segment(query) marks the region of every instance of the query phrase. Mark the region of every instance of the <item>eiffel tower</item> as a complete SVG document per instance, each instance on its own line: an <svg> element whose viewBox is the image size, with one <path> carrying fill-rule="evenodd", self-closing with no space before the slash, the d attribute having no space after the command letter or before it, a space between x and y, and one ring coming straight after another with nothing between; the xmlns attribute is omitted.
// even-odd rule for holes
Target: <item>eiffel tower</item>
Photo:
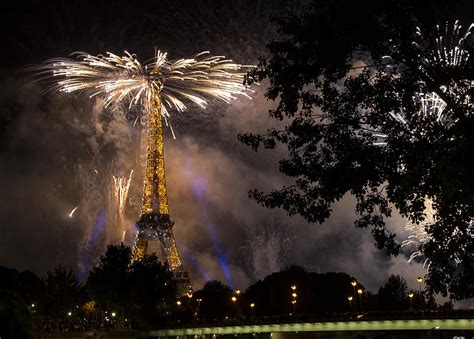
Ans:
<svg viewBox="0 0 474 339"><path fill-rule="evenodd" d="M161 101L159 95L155 95L150 101L150 106L148 111L146 167L145 174L141 214L137 223L138 231L133 252L133 260L141 260L145 254L155 253L161 262L166 262L173 273L177 282L177 289L178 295L184 296L192 291L190 283L189 272L184 269L181 262L172 229L174 224L170 217L167 195L164 160L163 130L161 108Z"/></svg>

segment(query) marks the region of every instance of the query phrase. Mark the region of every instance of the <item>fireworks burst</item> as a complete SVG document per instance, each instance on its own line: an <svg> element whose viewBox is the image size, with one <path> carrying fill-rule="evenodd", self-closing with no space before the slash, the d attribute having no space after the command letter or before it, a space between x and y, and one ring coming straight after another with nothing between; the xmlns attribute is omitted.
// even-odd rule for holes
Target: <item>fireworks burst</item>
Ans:
<svg viewBox="0 0 474 339"><path fill-rule="evenodd" d="M452 72L460 69L468 63L470 56L466 47L466 43L471 35L474 27L474 23L470 25L466 31L462 34L462 26L456 21L452 27L447 22L443 31L437 26L436 33L437 37L433 39L423 34L417 26L416 33L418 39L412 43L417 49L422 60L420 70L427 76L431 78L432 69L442 69L443 72ZM436 92L429 92L427 93L417 93L413 99L420 107L418 115L432 120L446 126L450 126L454 121L450 118L448 105ZM375 140L374 145L381 146L385 146L387 136L380 127L371 128L369 127ZM399 112L391 112L390 115L394 122L404 125L410 125L410 118L402 110ZM441 91L450 95L454 95L456 88L455 84L444 84L439 87ZM409 130L407 134L416 140L417 134L421 131ZM462 81L470 88L474 87L474 82L468 79ZM470 99L467 95L464 102L468 103ZM384 57L390 59L390 55Z"/></svg>
<svg viewBox="0 0 474 339"><path fill-rule="evenodd" d="M469 58L469 54L465 47L466 42L471 34L474 27L474 23L473 22L463 34L462 31L462 27L459 23L459 21L456 21L452 27L447 22L443 30L439 25L436 28L437 37L434 40L426 37L418 26L416 29L416 33L419 37L419 41L412 42L416 47L425 52L422 59L425 66L430 67L434 66L439 67L453 67L461 66L467 63Z"/></svg>
<svg viewBox="0 0 474 339"><path fill-rule="evenodd" d="M112 189L112 198L115 215L116 222L114 223L118 231L121 235L121 241L123 242L125 237L126 231L125 209L128 198L128 194L133 173L132 169L128 178L124 176L118 176L120 177L113 176Z"/></svg>
<svg viewBox="0 0 474 339"><path fill-rule="evenodd" d="M471 79L462 79L465 75L463 68L468 62L470 57L467 47L467 42L474 28L474 24L470 25L464 33L457 20L451 27L448 23L442 30L437 26L434 40L430 35L425 36L418 27L416 33L418 40L412 43L418 51L421 62L420 69L426 77L432 79L432 74L440 73L449 75L446 79L451 79L439 87L440 92L416 93L413 99L415 103L419 104L420 110L413 116L406 115L403 109L398 112L391 112L390 116L394 123L405 126L406 134L413 141L426 134L426 130L417 123L421 119L428 119L432 122L448 128L458 121L451 116L447 103L440 97L440 93L445 93L459 102L472 106L468 93L462 91L453 79L459 76L461 87L473 89L474 83ZM424 211L425 217L421 222L417 223L408 222L405 227L409 234L408 238L402 242L402 247L408 248L411 252L408 262L424 257L423 246L432 240L428 230L436 221L436 211L433 207L433 200L426 198ZM374 145L383 147L387 145L387 136L381 127L366 127L375 139ZM426 258L422 266L429 267L430 261ZM460 230L456 228L454 236ZM390 55L385 57L391 59ZM401 168L405 167L402 163Z"/></svg>
<svg viewBox="0 0 474 339"><path fill-rule="evenodd" d="M136 55L126 52L122 57L112 53L95 56L81 52L75 53L77 59L60 58L50 59L42 65L34 67L34 71L39 75L40 79L51 80L51 73L54 80L60 79L51 86L50 90L68 93L85 90L89 90L92 97L100 95L105 97L105 106L128 100L130 106L139 104L148 109L153 98L159 97L163 103L161 113L167 124L170 116L169 109L175 109L180 112L187 109L183 99L194 103L205 109L207 103L206 96L216 98L228 103L238 95L243 95L248 97L251 92L244 84L246 73L252 66L240 65L222 56L211 56L207 51L199 53L192 58L169 61L166 53L156 50L155 57L143 65L138 59Z"/></svg>

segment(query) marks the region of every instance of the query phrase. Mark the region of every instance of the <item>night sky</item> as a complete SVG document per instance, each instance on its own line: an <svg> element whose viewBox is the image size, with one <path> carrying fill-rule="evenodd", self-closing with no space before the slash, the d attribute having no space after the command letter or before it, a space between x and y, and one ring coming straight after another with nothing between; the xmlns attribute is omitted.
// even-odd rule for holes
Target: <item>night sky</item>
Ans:
<svg viewBox="0 0 474 339"><path fill-rule="evenodd" d="M113 112L103 109L100 99L90 100L84 95L44 94L44 85L27 83L24 67L54 57L65 57L76 50L96 54L108 51L120 54L125 50L136 53L142 61L153 56L154 47L166 51L171 59L191 56L205 49L244 64L257 64L259 55L265 55L265 43L277 37L276 29L268 20L269 15L288 10L299 10L302 1L181 1L39 1L27 2L10 1L0 4L2 49L0 69L0 178L2 197L0 201L0 265L31 270L41 275L58 264L71 267L84 279L87 268L93 266L108 241L118 238L108 220L107 195L111 175L127 175L134 170L126 214L130 232L139 213L143 172L138 139L139 127L134 122L137 113L121 107ZM354 228L354 200L347 196L334 206L333 216L323 225L309 225L299 217L288 218L280 211L265 210L247 197L248 190L255 188L268 190L290 181L279 174L277 160L284 156L284 150L254 152L237 141L237 133L264 131L269 126L268 109L274 105L263 97L266 84L254 88L253 100L239 98L230 105L211 101L206 111L192 105L187 112L172 115L172 120L177 139L173 140L169 131L165 130L165 151L170 213L175 223L174 232L183 261L191 271L194 287L199 288L205 280L218 279L234 287L243 288L258 279L289 264L297 264L318 272L343 271L354 276L370 289L375 290L394 272L407 278L409 287L416 287L415 277L425 273L420 264L407 264L406 254L390 259L375 248L369 231ZM389 224L404 240L404 220L395 215ZM71 219L67 215L76 205L78 210ZM131 232L125 240L129 245L133 237Z"/></svg>

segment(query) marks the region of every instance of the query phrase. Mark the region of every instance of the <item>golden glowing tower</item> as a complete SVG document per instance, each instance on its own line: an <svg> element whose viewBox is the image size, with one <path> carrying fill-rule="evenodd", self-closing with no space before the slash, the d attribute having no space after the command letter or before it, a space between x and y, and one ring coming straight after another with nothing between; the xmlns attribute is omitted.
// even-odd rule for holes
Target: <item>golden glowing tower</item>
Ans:
<svg viewBox="0 0 474 339"><path fill-rule="evenodd" d="M191 289L188 272L183 269L172 230L173 224L169 215L164 162L164 155L163 132L160 95L156 95L151 98L148 112L146 164L143 194L142 206L140 218L137 223L138 227L138 231L133 256L134 260L141 260L145 254L153 252L150 245L153 242L158 243L161 251L155 252L161 261L166 261L178 280L178 294L187 294Z"/></svg>

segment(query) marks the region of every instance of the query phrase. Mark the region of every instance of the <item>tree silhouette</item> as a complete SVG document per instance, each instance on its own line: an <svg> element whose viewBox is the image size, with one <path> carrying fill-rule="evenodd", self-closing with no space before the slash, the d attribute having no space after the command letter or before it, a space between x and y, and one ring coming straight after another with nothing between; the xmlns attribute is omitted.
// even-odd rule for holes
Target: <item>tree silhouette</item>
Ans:
<svg viewBox="0 0 474 339"><path fill-rule="evenodd" d="M408 289L405 279L398 275L391 275L386 283L382 286L380 288L378 292L379 309L386 310L401 310L406 308L407 304Z"/></svg>
<svg viewBox="0 0 474 339"><path fill-rule="evenodd" d="M221 282L216 280L213 280L206 282L202 289L195 292L193 297L195 300L200 299L202 300L199 306L199 318L210 321L221 321L227 316L231 316L234 312L231 298L232 296L232 289Z"/></svg>
<svg viewBox="0 0 474 339"><path fill-rule="evenodd" d="M45 288L45 294L43 303L44 305L41 309L44 314L57 318L66 318L69 312L76 310L76 306L82 305L83 299L84 301L81 287L78 283L76 276L71 269L67 269L61 266L57 266L52 272L47 272L44 282Z"/></svg>
<svg viewBox="0 0 474 339"><path fill-rule="evenodd" d="M176 295L176 285L172 273L166 265L162 265L154 254L144 256L143 260L132 262L132 250L123 244L118 245L108 245L105 254L101 257L99 265L91 271L86 284L86 289L91 299L96 302L101 311L115 312L117 317L122 320L126 318L133 320L136 327L145 328L153 327L169 306L170 302L174 302Z"/></svg>
<svg viewBox="0 0 474 339"><path fill-rule="evenodd" d="M391 230L386 227L385 220L392 215L393 207L414 223L424 220L424 198L432 199L437 212L436 222L427 229L431 239L420 248L430 265L426 282L428 290L458 299L474 296L474 244L470 219L474 214L474 188L472 152L474 118L472 104L473 57L460 65L432 61L436 54L435 25L445 21L451 4L443 0L399 1L376 1L320 0L312 2L301 15L283 15L276 19L280 28L281 38L269 44L269 56L261 60L260 67L251 75L260 80L266 79L270 85L265 96L278 102L277 108L270 111L271 118L287 122L284 128L270 128L266 134L243 134L239 139L256 150L260 147L271 149L282 143L288 148L288 157L280 161L279 169L285 175L294 179L294 184L269 192L251 191L250 196L268 208L284 208L290 215L300 214L308 221L322 223L332 214L332 205L348 193L356 198L357 227L370 227L377 246L390 254L398 254L400 246ZM431 114L420 114L423 95L434 92L447 105L443 113L449 116L450 124L443 125ZM417 27L426 34L424 38L417 34ZM472 45L465 44L466 52L472 52ZM403 114L405 124L395 114Z"/></svg>

